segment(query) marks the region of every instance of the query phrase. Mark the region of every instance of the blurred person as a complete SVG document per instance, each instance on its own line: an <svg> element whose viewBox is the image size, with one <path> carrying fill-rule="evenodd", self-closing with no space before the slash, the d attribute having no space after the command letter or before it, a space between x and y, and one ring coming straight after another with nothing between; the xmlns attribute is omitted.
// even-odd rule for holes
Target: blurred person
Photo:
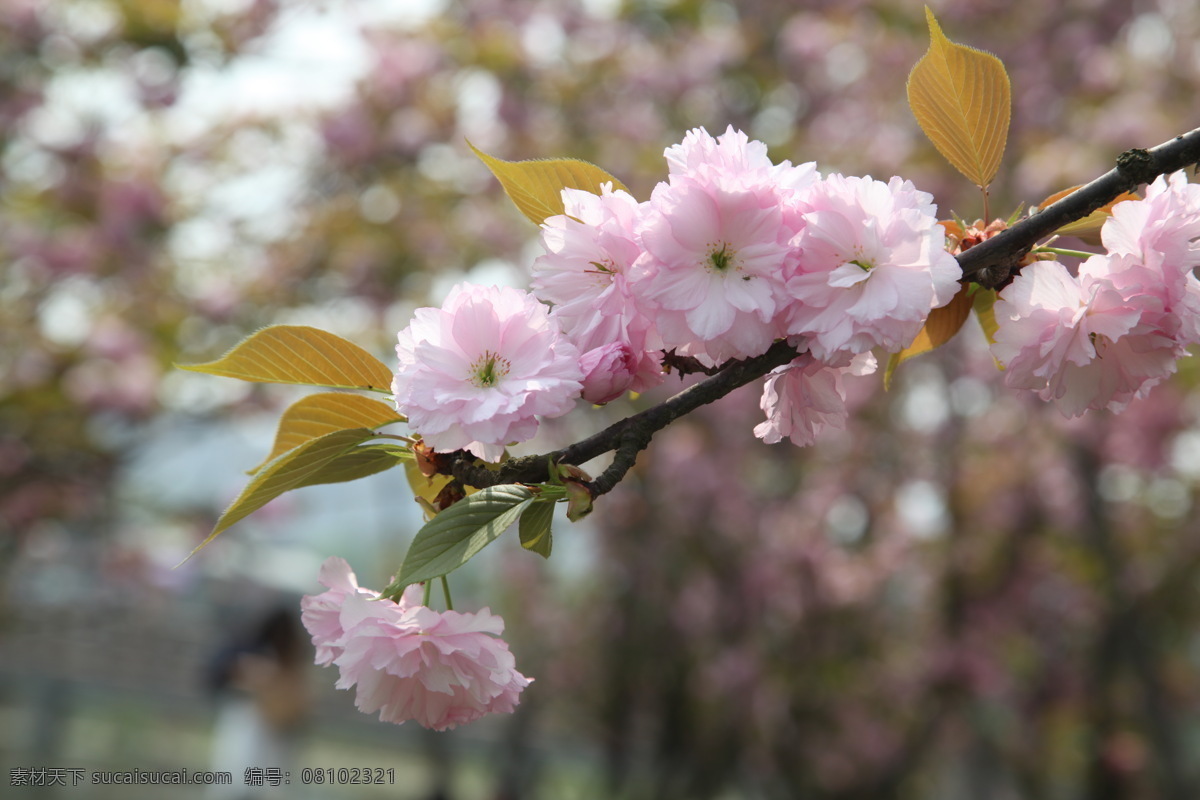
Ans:
<svg viewBox="0 0 1200 800"><path fill-rule="evenodd" d="M278 607L264 617L249 636L231 642L218 653L211 666L209 682L216 698L217 709L213 732L212 770L232 772L233 781L231 786L213 786L210 796L224 798L249 798L282 794L282 787L270 785L269 779L261 785L248 785L246 772L251 768L288 770L294 762L300 732L308 713L310 700L306 682L311 655L296 613L289 608Z"/></svg>

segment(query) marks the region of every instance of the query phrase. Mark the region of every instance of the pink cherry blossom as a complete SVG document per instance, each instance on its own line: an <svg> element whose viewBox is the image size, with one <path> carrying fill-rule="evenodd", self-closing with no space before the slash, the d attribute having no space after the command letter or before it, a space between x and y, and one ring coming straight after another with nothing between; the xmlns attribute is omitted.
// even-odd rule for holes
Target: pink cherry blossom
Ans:
<svg viewBox="0 0 1200 800"><path fill-rule="evenodd" d="M850 177L834 174L806 193L802 227L795 243L800 250L799 267L786 283L791 302L787 311L787 333L807 335L814 357L826 361L839 351L859 353L878 346L894 352L910 344L932 309L946 304L956 293L961 272L956 260L944 249L944 229L938 224L931 196L896 177L886 184L867 177Z"/></svg>
<svg viewBox="0 0 1200 800"><path fill-rule="evenodd" d="M1001 294L994 308L998 327L992 352L1005 369L1005 384L1037 391L1044 400L1053 400L1066 416L1078 416L1088 409L1107 408L1118 412L1174 371L1176 359L1181 351L1169 329L1179 327L1164 307L1162 293L1154 290L1156 278L1129 256L1096 255L1085 262L1077 279L1059 262L1037 262L1026 268Z"/></svg>
<svg viewBox="0 0 1200 800"><path fill-rule="evenodd" d="M1200 244L1196 241L1200 234L1200 185L1188 183L1184 172L1177 172L1168 177L1160 176L1148 186L1144 200L1125 201L1113 207L1112 216L1103 224L1101 236L1104 245L1111 254L1131 255L1147 266L1181 278L1200 264Z"/></svg>
<svg viewBox="0 0 1200 800"><path fill-rule="evenodd" d="M786 212L796 195L817 179L813 165L770 164L764 146L731 129L715 140L701 129L690 132L684 142L666 150L671 170L669 183L659 183L637 229L644 252L632 271L636 298L648 316L655 316L663 347L696 358L707 365L762 354L781 333L776 317L783 296L786 266L793 253L790 243L795 234L794 216Z"/></svg>
<svg viewBox="0 0 1200 800"><path fill-rule="evenodd" d="M640 392L662 382L661 345L654 323L633 300L628 273L641 252L634 229L642 213L639 204L626 192L612 190L611 184L605 184L600 195L576 189L563 189L564 214L552 217L543 222L541 243L546 252L532 263L532 291L538 298L553 305L552 317L558 321L569 340L583 353L623 340L637 358L630 389Z"/></svg>
<svg viewBox="0 0 1200 800"><path fill-rule="evenodd" d="M639 362L638 355L629 344L623 341L617 341L588 351L581 357L580 365L584 373L582 398L588 402L599 405L612 401L628 391L634 382Z"/></svg>
<svg viewBox="0 0 1200 800"><path fill-rule="evenodd" d="M668 147L664 153L668 163L669 176L700 182L718 182L731 186L740 183L745 189L768 183L781 190L781 198L786 200L793 194L814 184L818 178L815 162L810 162L794 166L788 160L774 165L769 159L766 143L749 139L745 133L729 126L721 136L714 138L703 127L688 131L681 143Z"/></svg>
<svg viewBox="0 0 1200 800"><path fill-rule="evenodd" d="M1040 262L1028 268L1001 294L995 310L999 327L992 353L1007 367L1006 384L1036 390L1045 399L1055 401L1066 416L1077 416L1088 408L1120 411L1173 373L1189 345L1200 342L1200 282L1191 271L1200 264L1200 248L1194 240L1200 235L1200 187L1189 184L1182 173L1160 177L1149 186L1144 199L1118 203L1100 233L1108 253L1091 257L1079 267L1077 278L1056 262Z"/></svg>
<svg viewBox="0 0 1200 800"><path fill-rule="evenodd" d="M658 329L665 348L696 357L711 365L733 358L756 355L764 351L778 335L773 320L782 283L783 265L789 251L778 204L749 192L692 186L673 188L661 183L653 195L654 208L642 232L648 256L640 262L638 292L648 309L658 305Z"/></svg>
<svg viewBox="0 0 1200 800"><path fill-rule="evenodd" d="M545 253L533 261L531 288L538 298L553 305L565 331L590 330L614 318L625 324L641 318L630 299L628 271L641 252L634 231L640 212L638 202L624 191L613 191L610 184L605 184L600 195L574 189L563 189L564 214L547 218L542 226L541 240ZM640 319L642 326L649 327L649 320Z"/></svg>
<svg viewBox="0 0 1200 800"><path fill-rule="evenodd" d="M582 388L578 349L567 340L545 306L528 293L509 288L460 284L451 291L441 309L418 308L410 325L398 334L397 354L400 364L392 385L397 408L408 417L410 427L438 452L466 449L484 460L499 461L506 444L531 439L538 427L538 417L554 417L570 412Z"/></svg>
<svg viewBox="0 0 1200 800"><path fill-rule="evenodd" d="M1112 272L1111 263L1123 263L1123 283L1139 282L1143 291L1152 292L1163 301L1165 313L1176 315L1179 329L1174 337L1184 346L1200 341L1200 283L1192 272L1200 262L1200 186L1188 183L1182 171L1168 177L1160 176L1147 189L1145 199L1118 203L1101 230L1102 241L1111 255L1128 257L1118 261L1104 262L1106 272ZM1139 265L1138 272L1130 268L1131 263Z"/></svg>
<svg viewBox="0 0 1200 800"><path fill-rule="evenodd" d="M339 667L338 689L357 687L355 705L365 713L379 712L382 721L401 723L411 719L428 728L443 731L493 713L511 713L519 702L519 695L532 680L519 673L506 643L499 637L504 627L503 620L486 609L474 614L450 611L439 613L420 604L421 587L409 587L398 604L358 585L354 574L344 560L332 557L323 564L320 580L330 591L302 599L302 619L317 648L317 663Z"/></svg>
<svg viewBox="0 0 1200 800"><path fill-rule="evenodd" d="M796 446L812 445L821 431L829 427L844 428L847 413L842 377L846 375L866 375L875 371L876 361L873 355L866 353L855 356L841 356L841 366L831 366L814 358L811 353L805 352L788 364L773 370L767 377L760 406L768 419L754 428L754 435L768 443L777 443L787 436Z"/></svg>
<svg viewBox="0 0 1200 800"><path fill-rule="evenodd" d="M303 624L311 634L316 651L316 664L326 667L342 654L342 648L339 643L345 634L341 621L341 609L347 597L354 595L362 595L370 599L378 598L378 593L358 586L356 577L344 559L332 557L323 562L319 575L319 582L330 590L320 595L305 597L301 604Z"/></svg>

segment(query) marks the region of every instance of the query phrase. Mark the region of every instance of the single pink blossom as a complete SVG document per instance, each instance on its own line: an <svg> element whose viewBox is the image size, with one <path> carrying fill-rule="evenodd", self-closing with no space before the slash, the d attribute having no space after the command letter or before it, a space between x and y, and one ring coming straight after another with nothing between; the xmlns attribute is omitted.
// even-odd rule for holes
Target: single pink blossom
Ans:
<svg viewBox="0 0 1200 800"><path fill-rule="evenodd" d="M650 328L650 321L642 317L632 303L628 286L628 271L641 253L634 231L641 212L637 201L624 191L613 191L610 184L605 184L600 195L574 189L563 189L564 214L547 218L542 225L541 241L545 253L533 261L531 288L539 299L552 305L566 333L587 330L609 324L624 326L634 323Z"/></svg>
<svg viewBox="0 0 1200 800"><path fill-rule="evenodd" d="M1141 263L1153 269L1162 270L1165 278L1181 279L1200 263L1200 185L1188 183L1185 173L1181 171L1168 176L1160 176L1148 186L1144 199L1121 202L1113 207L1111 217L1105 221L1101 231L1102 242L1110 254L1134 256Z"/></svg>
<svg viewBox="0 0 1200 800"><path fill-rule="evenodd" d="M744 188L752 188L765 184L773 184L785 202L794 194L814 184L819 178L814 161L794 166L788 160L776 165L770 161L766 144L749 138L745 133L728 126L724 134L715 138L703 128L696 128L688 132L681 143L669 147L664 151L671 180L682 178L701 183L722 183L730 187L740 184Z"/></svg>
<svg viewBox="0 0 1200 800"><path fill-rule="evenodd" d="M477 613L437 612L420 604L421 587L411 586L398 604L360 587L345 560L330 557L323 565L320 580L330 591L302 599L302 619L317 648L317 664L338 666L340 674L337 689L357 687L355 705L365 713L379 712L381 720L400 724L411 719L428 728L442 731L493 713L512 713L530 679L518 672L506 643L499 637L504 627L503 620L486 609Z"/></svg>
<svg viewBox="0 0 1200 800"><path fill-rule="evenodd" d="M642 209L630 195L605 184L600 195L576 189L563 189L564 214L548 218L542 225L542 245L546 252L533 262L532 291L538 298L553 305L551 316L560 324L565 335L583 353L623 340L637 356L631 390L642 391L662 382L661 343L654 323L634 301L629 282L629 270L642 252L634 230Z"/></svg>
<svg viewBox="0 0 1200 800"><path fill-rule="evenodd" d="M1116 205L1101 231L1102 240L1110 255L1122 258L1098 262L1106 273L1114 273L1113 265L1119 264L1122 276L1114 279L1123 286L1139 283L1141 290L1152 293L1162 301L1165 313L1175 315L1178 328L1175 339L1184 346L1200 342L1200 283L1192 271L1200 265L1200 186L1188 183L1183 172L1177 172L1168 177L1160 176L1147 189L1145 199L1125 201ZM1124 288L1126 295L1134 289Z"/></svg>
<svg viewBox="0 0 1200 800"><path fill-rule="evenodd" d="M669 182L658 184L637 228L643 251L631 273L635 294L646 315L655 317L663 346L711 365L761 354L781 334L776 314L782 300L796 217L787 211L795 202L795 196L817 180L814 165L770 164L764 145L731 128L716 140L700 128L689 133L683 142L666 150L670 171Z"/></svg>
<svg viewBox="0 0 1200 800"><path fill-rule="evenodd" d="M584 373L582 398L588 402L599 405L612 401L629 391L635 380L639 363L638 355L629 344L623 341L617 341L588 351L581 357L580 366Z"/></svg>
<svg viewBox="0 0 1200 800"><path fill-rule="evenodd" d="M635 268L636 292L648 314L655 314L663 346L713 365L735 358L758 355L765 351L779 334L773 320L782 286L783 265L789 253L780 207L773 198L749 192L691 185L676 188L661 183L652 196L653 209L641 231L646 253Z"/></svg>
<svg viewBox="0 0 1200 800"><path fill-rule="evenodd" d="M1078 416L1089 408L1119 411L1173 372L1182 349L1174 339L1179 320L1166 310L1161 277L1129 256L1096 255L1083 264L1076 278L1059 262L1034 262L1002 291L994 309L998 327L992 352L1004 367L1006 385L1036 390L1043 399L1055 402L1066 416Z"/></svg>
<svg viewBox="0 0 1200 800"><path fill-rule="evenodd" d="M326 667L342 654L340 643L345 633L341 621L341 611L347 597L354 595L361 595L370 599L378 598L379 593L358 586L356 577L345 560L337 557L329 557L322 566L317 580L329 590L317 596L306 596L301 603L303 624L310 633L316 650L316 664Z"/></svg>
<svg viewBox="0 0 1200 800"><path fill-rule="evenodd" d="M754 428L754 435L768 443L777 443L787 436L796 446L812 445L822 430L830 427L843 429L848 414L845 404L845 393L842 380L845 375L865 375L876 371L876 359L869 353L841 357L839 366L831 366L814 358L811 353L805 352L789 364L775 369L767 376L760 405L767 419Z"/></svg>
<svg viewBox="0 0 1200 800"><path fill-rule="evenodd" d="M499 461L506 443L528 440L537 430L539 417L554 417L570 412L582 388L578 349L567 340L545 306L530 294L513 289L460 284L452 290L441 308L418 308L410 325L398 334L397 354L400 364L392 385L397 408L408 417L409 425L437 452L465 449L487 461Z"/></svg>
<svg viewBox="0 0 1200 800"><path fill-rule="evenodd" d="M931 196L896 177L886 184L867 177L847 177L835 173L804 195L803 225L795 241L800 253L797 271L788 279L787 333L807 335L814 357L829 361L836 352L860 353L878 346L896 352L909 344L924 323L931 309L947 304L957 291L962 269L945 249L944 230L938 223Z"/></svg>

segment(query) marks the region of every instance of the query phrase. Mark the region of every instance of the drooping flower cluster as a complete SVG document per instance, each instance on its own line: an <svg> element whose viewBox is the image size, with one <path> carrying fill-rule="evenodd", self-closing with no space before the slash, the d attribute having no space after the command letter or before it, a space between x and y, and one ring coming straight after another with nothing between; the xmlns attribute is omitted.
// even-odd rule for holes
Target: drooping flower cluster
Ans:
<svg viewBox="0 0 1200 800"><path fill-rule="evenodd" d="M398 604L358 585L355 575L343 559L331 557L322 566L319 580L329 591L302 599L302 620L316 648L316 664L339 667L338 689L357 687L355 705L365 713L379 712L382 721L401 723L411 719L430 729L443 730L473 721L491 713L510 713L515 709L521 692L532 680L519 673L506 643L499 637L504 627L503 620L486 609L474 614L447 611L440 613L420 604L421 586L411 586Z"/></svg>
<svg viewBox="0 0 1200 800"><path fill-rule="evenodd" d="M808 443L821 427L840 424L845 415L840 376L873 370L874 360L853 358L873 348L899 351L913 339L931 310L950 301L962 272L949 252L930 196L897 177L886 183L866 177L819 176L814 164L771 163L764 145L731 128L717 138L698 128L667 150L668 176L643 203L608 185L598 194L564 188L564 214L544 220L542 235L544 253L532 265L532 293L459 286L441 309L423 309L398 339L399 370L393 387L398 409L409 416L409 424L437 452L464 448L485 460L499 460L506 443L527 440L537 428L537 417L567 413L576 398L599 404L662 382L664 355L690 357L707 368L763 354L776 340L788 338L803 356L771 379L762 402L769 421L755 430L763 438Z"/></svg>
<svg viewBox="0 0 1200 800"><path fill-rule="evenodd" d="M791 363L773 370L767 377L760 405L767 419L754 428L755 435L768 443L777 443L786 437L799 446L812 445L822 430L828 427L842 428L847 415L843 385L843 375L866 375L874 372L877 365L874 355L867 353L845 357L842 365L826 364L813 357L811 353L805 353Z"/></svg>
<svg viewBox="0 0 1200 800"><path fill-rule="evenodd" d="M1089 408L1119 411L1173 373L1189 345L1200 341L1200 282L1191 272L1200 262L1200 186L1189 184L1181 172L1160 178L1148 187L1145 199L1118 203L1100 233L1107 252L1089 257L1073 276L1061 262L1038 262L1026 268L1001 293L995 308L998 329L992 352L1006 369L1005 382L1011 386L1035 390L1045 400L1054 401L1066 416L1078 416Z"/></svg>

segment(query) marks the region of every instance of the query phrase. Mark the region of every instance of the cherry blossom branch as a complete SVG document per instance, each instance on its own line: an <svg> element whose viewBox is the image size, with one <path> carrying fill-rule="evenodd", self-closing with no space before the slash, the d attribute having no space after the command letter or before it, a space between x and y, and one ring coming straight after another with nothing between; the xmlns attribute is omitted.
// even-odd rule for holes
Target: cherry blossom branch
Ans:
<svg viewBox="0 0 1200 800"><path fill-rule="evenodd" d="M628 417L581 441L551 453L513 458L494 469L479 465L471 454L460 450L445 457L446 464L439 464L440 470L452 475L464 484L481 488L508 483L539 483L550 479L550 463L578 465L607 452L615 451L613 462L604 472L586 485L593 497L607 493L621 480L635 462L637 453L646 448L654 434L682 416L710 403L788 363L798 356L796 348L781 339L760 356L727 364L717 374L687 388L660 404Z"/></svg>
<svg viewBox="0 0 1200 800"><path fill-rule="evenodd" d="M597 478L584 484L594 498L611 491L635 463L637 454L648 446L654 434L682 416L768 374L772 370L793 360L799 353L784 341L777 341L763 356L732 362L714 370L703 369L694 360L669 354L670 362L681 374L699 371L712 375L660 404L619 421L581 441L550 453L513 458L497 467L485 467L464 450L436 458L437 471L451 475L464 484L481 488L509 483L539 483L552 479L551 465L579 465L605 453L614 452L613 462ZM1020 260L1040 241L1064 225L1084 217L1121 195L1160 176L1200 162L1200 127L1149 150L1131 149L1118 157L1116 167L1076 191L957 256L965 280L971 280L991 288L1003 287L1017 270Z"/></svg>
<svg viewBox="0 0 1200 800"><path fill-rule="evenodd" d="M1136 149L1128 150L1117 158L1116 167L1053 204L1015 224L1010 228L960 254L957 258L965 278L991 288L999 288L1005 285L1018 269L1018 263L1037 243L1061 227L1084 217L1118 197L1122 192L1131 191L1161 175L1177 171L1200 162L1200 127L1148 150Z"/></svg>

